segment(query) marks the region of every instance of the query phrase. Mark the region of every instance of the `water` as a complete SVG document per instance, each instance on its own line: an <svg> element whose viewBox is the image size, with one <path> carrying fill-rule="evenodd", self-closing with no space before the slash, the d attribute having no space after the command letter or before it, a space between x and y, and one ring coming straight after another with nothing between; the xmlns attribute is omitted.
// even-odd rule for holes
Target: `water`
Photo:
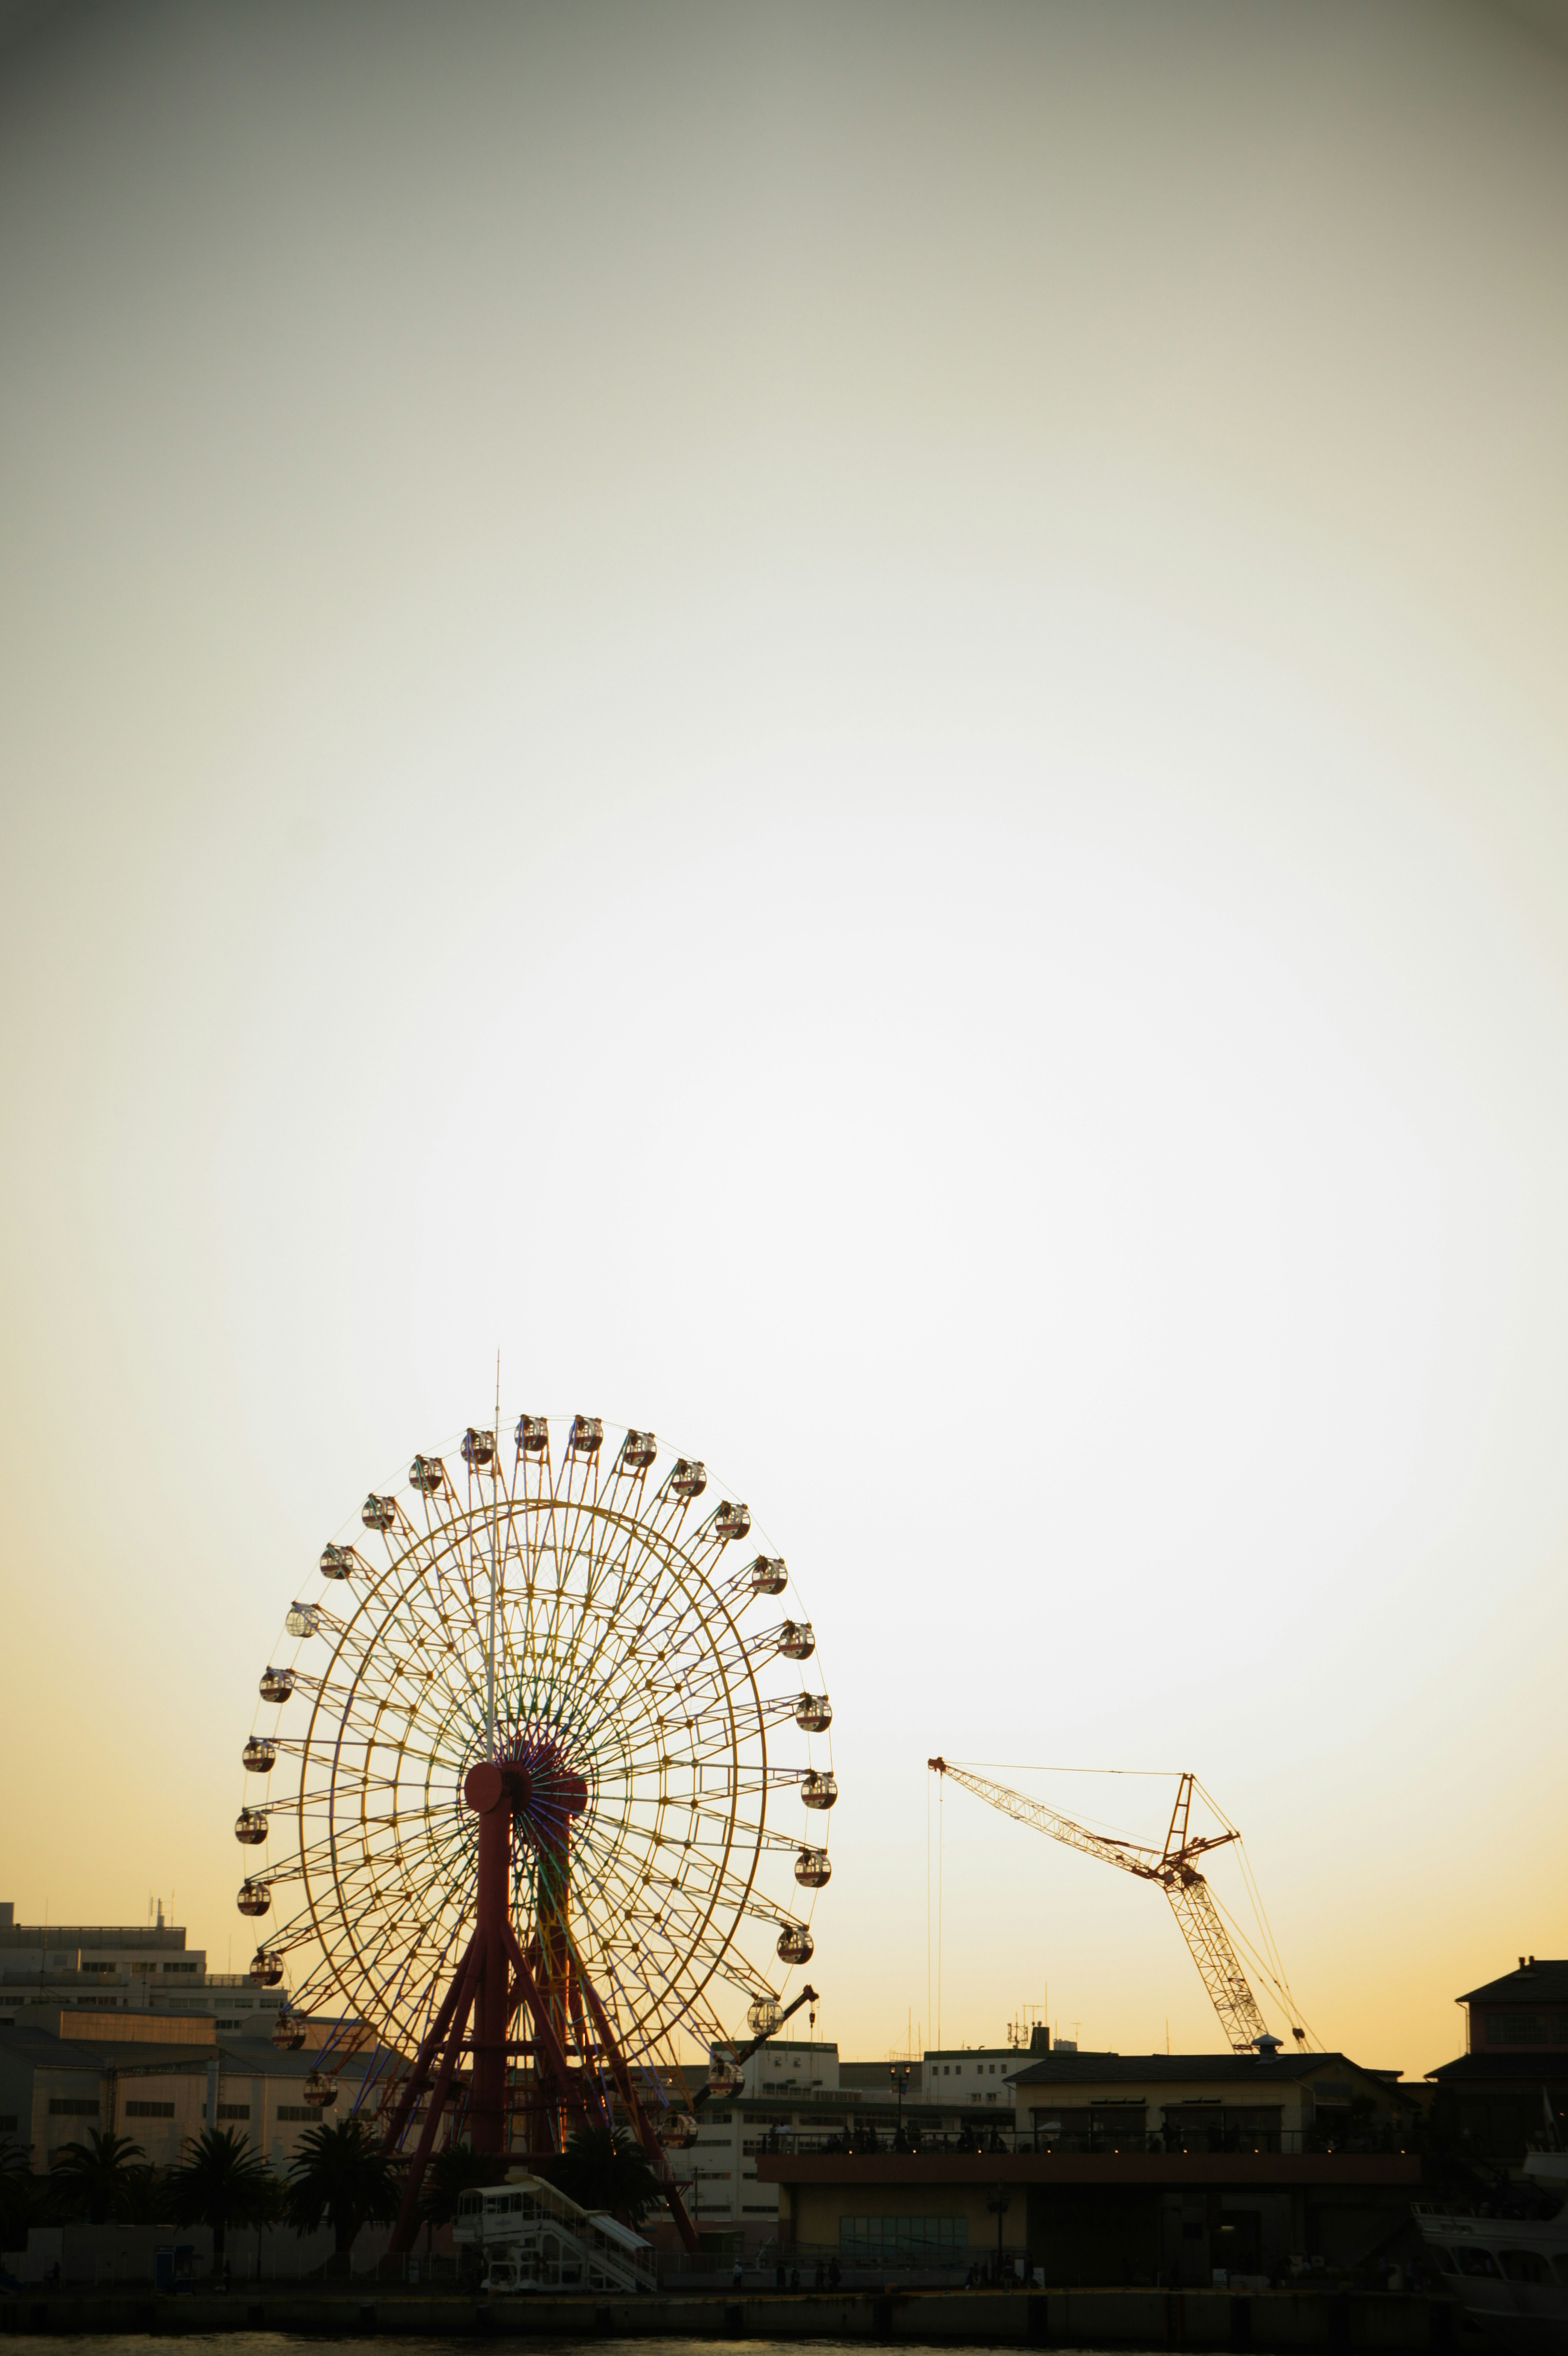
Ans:
<svg viewBox="0 0 1568 2356"><path fill-rule="evenodd" d="M78 2351L81 2356L282 2356L297 2346L295 2334L257 2329L244 2332L159 2334L7 2335L3 2345L8 2356L60 2356L60 2351ZM639 2334L632 2342L641 2356L757 2356L808 2347L822 2356L866 2356L866 2340L770 2340L752 2337L736 2342L717 2338L646 2337ZM469 2332L446 2338L381 2335L372 2339L331 2335L333 2349L343 2356L444 2356L458 2346L472 2347L477 2335ZM575 2335L561 2338L498 2335L501 2347L521 2346L552 2356L627 2356L628 2337L600 2340ZM942 2356L966 2356L965 2343L942 2341ZM998 2356L994 2343L978 2343L972 2356ZM1086 2356L1084 2351L1057 2350L1054 2356Z"/></svg>

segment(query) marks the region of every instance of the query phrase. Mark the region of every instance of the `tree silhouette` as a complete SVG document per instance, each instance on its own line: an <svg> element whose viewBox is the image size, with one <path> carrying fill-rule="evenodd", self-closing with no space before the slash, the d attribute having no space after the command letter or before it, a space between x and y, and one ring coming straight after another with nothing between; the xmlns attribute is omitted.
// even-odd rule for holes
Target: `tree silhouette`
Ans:
<svg viewBox="0 0 1568 2356"><path fill-rule="evenodd" d="M360 2230L365 2223L391 2222L396 2218L401 2190L399 2164L381 2149L372 2131L355 2116L307 2130L289 2170L288 2217L298 2232L314 2231L325 2219L334 2229L336 2257L345 2261Z"/></svg>
<svg viewBox="0 0 1568 2356"><path fill-rule="evenodd" d="M649 2210L664 2199L661 2182L638 2144L623 2130L596 2129L572 2135L564 2154L541 2164L541 2172L583 2209L610 2211L636 2225Z"/></svg>
<svg viewBox="0 0 1568 2356"><path fill-rule="evenodd" d="M53 2156L49 2176L49 2207L61 2219L102 2224L122 2215L132 2190L135 2164L146 2161L144 2147L127 2138L90 2129L87 2140L67 2143Z"/></svg>
<svg viewBox="0 0 1568 2356"><path fill-rule="evenodd" d="M151 2163L137 2163L126 2169L121 2205L117 2212L117 2222L136 2225L151 2225L165 2222L169 2215L166 2201L167 2174Z"/></svg>
<svg viewBox="0 0 1568 2356"><path fill-rule="evenodd" d="M0 2141L0 2248L13 2248L25 2245L27 2227L38 2206L39 2188L32 2174L24 2147L7 2139Z"/></svg>
<svg viewBox="0 0 1568 2356"><path fill-rule="evenodd" d="M248 2137L232 2130L207 2128L186 2143L182 2163L170 2172L165 2189L170 2215L181 2225L204 2224L211 2229L215 2266L223 2260L227 2228L260 2225L277 2212L281 2187L263 2158L250 2152Z"/></svg>

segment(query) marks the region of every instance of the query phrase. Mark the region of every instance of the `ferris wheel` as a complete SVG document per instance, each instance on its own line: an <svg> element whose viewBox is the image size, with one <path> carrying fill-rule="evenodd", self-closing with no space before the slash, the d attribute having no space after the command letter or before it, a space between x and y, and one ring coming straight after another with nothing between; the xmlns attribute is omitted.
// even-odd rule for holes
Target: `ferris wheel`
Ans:
<svg viewBox="0 0 1568 2356"><path fill-rule="evenodd" d="M813 1631L746 1504L711 1492L703 1463L661 1451L652 1432L523 1413L509 1434L472 1427L439 1452L415 1455L403 1481L374 1491L320 1555L319 1583L293 1601L242 1757L246 1793L234 1834L253 1858L237 1904L263 1927L250 1975L261 1986L292 1984L278 2040L301 2045L307 2014L336 2022L306 2092L331 2099L334 2055L373 2040L386 2060L374 2094L396 2142L428 2093L421 2167L442 2109L463 2109L476 2149L556 2149L570 2127L619 2112L647 2141L682 2048L732 2049L738 2014L763 2031L780 2017L788 1975L812 1955L811 1906L832 1872L824 1833L837 1794Z"/></svg>

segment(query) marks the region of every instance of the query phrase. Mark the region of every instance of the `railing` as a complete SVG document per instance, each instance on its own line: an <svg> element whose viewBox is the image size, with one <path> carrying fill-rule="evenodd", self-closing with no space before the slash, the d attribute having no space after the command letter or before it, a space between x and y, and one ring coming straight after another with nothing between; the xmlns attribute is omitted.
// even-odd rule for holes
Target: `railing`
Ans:
<svg viewBox="0 0 1568 2356"><path fill-rule="evenodd" d="M1191 2128L1141 2133L1110 2127L1055 2135L1025 2126L933 2134L918 2129L889 2135L868 2129L831 2134L807 2130L772 2134L743 2142L743 2152L763 2156L936 2156L948 2154L1172 2155L1298 2155L1313 2152L1397 2153L1415 2147L1398 2127L1357 2134L1337 2134L1320 2124L1305 2129Z"/></svg>
<svg viewBox="0 0 1568 2356"><path fill-rule="evenodd" d="M795 2243L787 2246L773 2239L740 2258L741 2290L827 2291L876 2287L894 2282L904 2287L960 2287L967 2283L1015 2285L1027 2277L1027 2257L1022 2245L1005 2244L999 2272L994 2239L958 2252L885 2252L879 2254L834 2244ZM704 2253L695 2255L667 2254L660 2261L660 2287L721 2294L736 2289L736 2255Z"/></svg>

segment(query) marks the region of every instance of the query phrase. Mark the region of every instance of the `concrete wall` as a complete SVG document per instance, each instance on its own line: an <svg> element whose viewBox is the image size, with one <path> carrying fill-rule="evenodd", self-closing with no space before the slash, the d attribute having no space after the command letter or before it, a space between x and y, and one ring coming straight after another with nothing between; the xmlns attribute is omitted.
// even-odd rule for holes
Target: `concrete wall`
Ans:
<svg viewBox="0 0 1568 2356"><path fill-rule="evenodd" d="M74 2225L29 2229L27 2250L6 2253L6 2267L25 2285L44 2285L58 2265L63 2287L123 2284L152 2284L158 2250L187 2249L192 2253L192 2274L199 2281L211 2278L211 2233L205 2227L164 2226ZM231 2228L225 2240L231 2284L304 2281L317 2274L333 2254L334 2236L327 2227L302 2236L285 2228L263 2233ZM365 2227L357 2238L350 2256L355 2275L373 2273L390 2241L391 2227Z"/></svg>

